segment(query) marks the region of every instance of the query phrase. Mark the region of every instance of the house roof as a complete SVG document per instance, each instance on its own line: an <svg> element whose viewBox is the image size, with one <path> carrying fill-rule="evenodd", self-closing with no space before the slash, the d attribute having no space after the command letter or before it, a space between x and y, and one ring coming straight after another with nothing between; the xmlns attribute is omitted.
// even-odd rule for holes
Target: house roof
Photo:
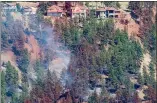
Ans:
<svg viewBox="0 0 157 103"><path fill-rule="evenodd" d="M119 10L113 7L105 7L106 10L112 10L116 11Z"/></svg>
<svg viewBox="0 0 157 103"><path fill-rule="evenodd" d="M96 9L96 11L106 11L106 9L104 8L100 8Z"/></svg>
<svg viewBox="0 0 157 103"><path fill-rule="evenodd" d="M52 5L54 6L49 7L47 11L48 12L63 12L62 8L58 7L60 6Z"/></svg>
<svg viewBox="0 0 157 103"><path fill-rule="evenodd" d="M116 11L119 10L113 7L105 7L103 8L99 8L95 11L101 11L112 10Z"/></svg>
<svg viewBox="0 0 157 103"><path fill-rule="evenodd" d="M74 6L76 7L72 7L72 13L80 13L84 11L82 10L87 10L88 8L84 6Z"/></svg>
<svg viewBox="0 0 157 103"><path fill-rule="evenodd" d="M79 7L72 7L72 13L78 13L82 12L81 8Z"/></svg>
<svg viewBox="0 0 157 103"><path fill-rule="evenodd" d="M79 6L80 8L84 10L88 10L89 9L85 6Z"/></svg>

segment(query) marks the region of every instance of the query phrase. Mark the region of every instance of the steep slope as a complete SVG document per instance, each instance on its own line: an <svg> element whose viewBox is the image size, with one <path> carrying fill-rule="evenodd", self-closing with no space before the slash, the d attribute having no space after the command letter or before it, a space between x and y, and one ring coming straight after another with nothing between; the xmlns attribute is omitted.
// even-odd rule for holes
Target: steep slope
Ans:
<svg viewBox="0 0 157 103"><path fill-rule="evenodd" d="M40 48L38 43L34 36L32 35L28 36L26 36L26 41L28 41L24 44L24 48L26 48L30 54L30 57L31 61L34 61L40 58L41 54Z"/></svg>
<svg viewBox="0 0 157 103"><path fill-rule="evenodd" d="M2 52L1 55L1 63L4 63L2 62L7 63L9 60L12 66L13 65L18 72L18 77L19 75L18 79L19 77L19 85L21 83L22 75L20 70L17 66L16 61L16 57L12 51L5 51L7 52Z"/></svg>

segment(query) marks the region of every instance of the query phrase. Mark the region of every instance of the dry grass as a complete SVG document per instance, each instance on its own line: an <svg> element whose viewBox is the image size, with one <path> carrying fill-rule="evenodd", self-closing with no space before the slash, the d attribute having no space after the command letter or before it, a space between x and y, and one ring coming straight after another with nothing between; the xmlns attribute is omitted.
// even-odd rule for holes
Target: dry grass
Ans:
<svg viewBox="0 0 157 103"><path fill-rule="evenodd" d="M144 55L143 53L143 59L141 63L140 72L142 76L143 74L143 69L145 66L146 70L146 71L149 75L149 63L150 65L151 58L149 53L145 53Z"/></svg>

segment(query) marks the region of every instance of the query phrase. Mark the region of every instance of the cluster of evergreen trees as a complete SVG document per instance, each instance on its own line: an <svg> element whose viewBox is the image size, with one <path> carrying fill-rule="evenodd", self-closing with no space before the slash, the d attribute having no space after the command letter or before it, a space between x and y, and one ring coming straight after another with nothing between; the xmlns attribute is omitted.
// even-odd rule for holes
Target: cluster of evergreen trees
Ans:
<svg viewBox="0 0 157 103"><path fill-rule="evenodd" d="M10 100L11 102L12 103L21 103L25 100L23 99L27 96L24 96L24 93L27 94L27 85L26 85L22 83L20 87L22 88L22 95L21 94L20 97L18 92L19 88L19 81L21 78L23 83L25 77L25 79L27 78L26 75L29 63L29 54L27 50L25 49L24 48L25 39L24 36L24 32L23 30L21 21L14 21L14 20L10 12L6 12L6 20L2 21L2 34L1 38L2 42L1 45L3 53L4 52L8 50L12 50L16 56L16 63L18 64L18 68L13 67L10 62L7 63L2 66L4 66L6 67L6 71L2 71L1 80L2 78L2 86L1 84L2 90L2 103L5 103ZM18 73L19 71L16 70L19 68L20 69L22 74L20 75L23 77L19 78ZM22 96L23 96L23 98L21 97Z"/></svg>
<svg viewBox="0 0 157 103"><path fill-rule="evenodd" d="M77 58L73 61L76 61L74 67L71 68L74 68L83 69L83 68L88 70L88 76L86 76L89 84L92 83L88 81L90 81L94 82L96 84L98 80L100 72L101 70L101 73L106 70L110 72L106 75L112 80L105 85L111 85L118 90L118 88L119 90L121 85L125 85L125 87L130 91L124 91L130 95L133 93L136 95L134 87L130 80L130 78L127 74L135 74L135 76L138 76L139 83L142 85L147 84L145 85L150 85L154 87L153 85L155 85L155 81L153 76L154 74L153 64L150 64L150 68L151 74L146 74L148 73L144 72L144 76L142 78L140 72L139 74L140 63L143 58L143 51L139 43L132 37L129 38L127 33L125 31L115 30L113 21L109 19L105 20L98 20L92 17L88 20L84 20L83 23L83 28L80 29L75 23L71 23L71 21L69 25L66 21L66 24L60 22L60 26L58 22L57 26L61 34L63 42L66 45L72 50L75 55L74 57ZM153 25L152 29L150 29L148 36L150 37L145 39L148 46L146 46L148 50L152 53L156 50L155 45L155 40L156 34L154 31L155 25ZM150 83L152 79L154 82Z"/></svg>
<svg viewBox="0 0 157 103"><path fill-rule="evenodd" d="M67 98L67 103L71 103L78 99L79 97L80 103L88 93L89 88L93 89L100 85L102 90L99 96L96 91L88 98L88 102L91 103L128 102L137 103L141 102L141 101L134 87L134 84L130 80L130 75L133 75L137 77L139 86L146 85L149 87L145 92L145 99L150 100L153 102L156 102L155 96L155 86L156 82L154 78L154 74L155 70L154 67L156 62L156 58L153 58L149 67L150 71L149 75L143 67L143 76L139 73L140 63L142 59L143 55L143 50L140 45L133 37L129 37L126 31L115 30L113 19L97 20L91 13L91 17L86 20L82 20L83 27L81 27L74 21L69 21L65 19L64 23L58 20L57 19L55 26L56 34L59 34L60 39L72 52L71 62L70 62L68 71L70 78L65 83L65 87L71 91L66 94ZM17 27L12 28L9 21L5 21L7 22L3 22L2 41L2 49L4 50L7 48L11 48L17 57L17 62L19 69L23 72L22 83L22 92L19 98L15 92L18 87L18 73L14 67L13 67L9 61L6 65L6 72L3 71L1 76L2 84L1 83L2 91L2 103L5 103L6 97L11 97L11 103L24 103L22 102L31 103L37 102L50 103L56 103L60 96L63 92L63 86L61 82L64 78L59 79L54 72L52 74L49 70L44 74L44 68L42 60L37 61L33 66L37 77L36 81L33 81L32 88L33 88L28 96L28 85L27 70L30 64L28 51L24 47L24 42L23 31L20 30L20 25L17 25ZM141 38L144 43L146 48L150 53L152 57L155 57L154 55L156 50L156 25L150 26L148 25L149 30L145 30L141 26L141 33L147 37ZM137 15L144 16L137 11L142 7L138 7L138 3L130 2L129 8L136 11ZM44 15L46 7L52 4L45 3L40 5L39 11L43 11ZM115 89L116 98L110 98L110 88ZM14 38L10 40L11 34L7 29L8 27L16 30L12 30L12 34L16 34ZM117 3L109 2L105 5L117 5ZM100 75L107 75L108 78L104 80ZM142 3L139 5L143 5Z"/></svg>
<svg viewBox="0 0 157 103"><path fill-rule="evenodd" d="M14 96L15 98L16 94L16 90L18 85L18 78L19 80L18 75L18 71L12 66L10 62L9 61L6 65L6 71L4 71L6 72L2 71L1 78L1 86L2 90L1 88L2 92L1 93L2 97L1 95L2 103L6 103L4 102L8 99L6 99L7 96L11 97L11 101L14 101L11 103L15 103L14 99L15 100Z"/></svg>

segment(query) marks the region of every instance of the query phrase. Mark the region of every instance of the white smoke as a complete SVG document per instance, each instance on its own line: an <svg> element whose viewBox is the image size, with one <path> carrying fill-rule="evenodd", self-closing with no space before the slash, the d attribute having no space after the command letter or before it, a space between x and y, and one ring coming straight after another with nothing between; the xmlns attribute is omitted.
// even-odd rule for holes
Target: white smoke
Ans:
<svg viewBox="0 0 157 103"><path fill-rule="evenodd" d="M23 15L19 13L13 13L12 16L15 24L17 24L17 20L20 21L21 27L23 30L28 28L30 33L32 35L31 33L34 32L33 36L34 35L37 39L38 38L45 40L47 43L44 48L40 47L44 50L48 49L48 50L52 51L50 53L53 59L49 59L52 61L49 61L48 66L49 64L48 69L53 72L54 71L55 71L58 77L62 79L63 85L65 85L65 82L68 81L68 82L73 80L70 79L72 79L68 72L67 71L69 64L71 56L71 54L69 50L65 47L63 43L59 42L56 38L54 30L53 32L53 27L50 26L40 22L41 21L38 21L35 15ZM36 72L35 72L33 67L29 68L28 69L28 76L30 89L31 91L31 86L32 84L30 80L36 80ZM44 34L41 34L44 32L48 35L43 36ZM65 72L64 76L62 71L63 71L64 69L66 73ZM41 38L40 35L42 35L42 36ZM54 54L52 54L53 51ZM11 31L13 31L12 29ZM39 33L38 31L39 29ZM62 75L62 78L61 76Z"/></svg>
<svg viewBox="0 0 157 103"><path fill-rule="evenodd" d="M54 53L52 61L50 61L49 66L49 70L51 71L55 71L58 77L60 77L63 70L64 69L66 69L67 71L70 60L70 51L61 43L57 40L55 36L55 32L54 32L52 27L48 26L43 26L45 27L41 27L44 32L48 33L48 37L46 39L47 44L46 46L50 51L51 54L53 52Z"/></svg>

